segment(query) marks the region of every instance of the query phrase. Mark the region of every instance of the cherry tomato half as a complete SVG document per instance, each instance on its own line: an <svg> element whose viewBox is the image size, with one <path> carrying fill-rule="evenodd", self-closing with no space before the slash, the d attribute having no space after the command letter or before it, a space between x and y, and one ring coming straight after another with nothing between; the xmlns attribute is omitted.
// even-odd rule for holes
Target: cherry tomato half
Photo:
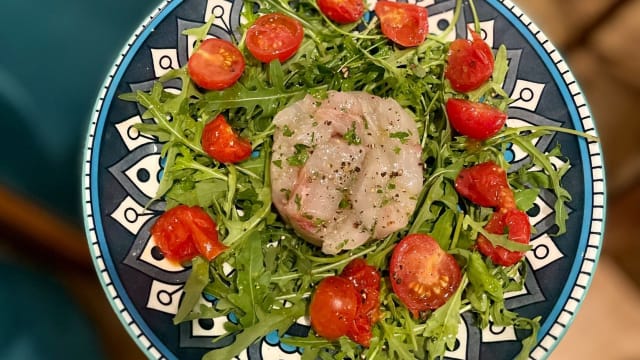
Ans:
<svg viewBox="0 0 640 360"><path fill-rule="evenodd" d="M236 134L226 120L224 116L220 114L205 126L202 135L201 143L204 151L215 160L222 163L237 163L245 160L250 157L252 151L252 147L250 142Z"/></svg>
<svg viewBox="0 0 640 360"><path fill-rule="evenodd" d="M203 41L200 45L190 57L187 66L188 72L195 83L202 88L209 90L221 90L234 84L241 76L245 67L245 61L240 51L231 43L221 39L211 38Z"/></svg>
<svg viewBox="0 0 640 360"><path fill-rule="evenodd" d="M210 260L214 258L219 254L224 251L227 247L219 241L218 237L217 226L211 217L200 207L190 207L186 205L179 205L162 214L151 228L151 233L158 247L165 257L172 261L181 262L193 259L196 255L201 255Z"/></svg>
<svg viewBox="0 0 640 360"><path fill-rule="evenodd" d="M445 104L447 116L453 128L461 134L477 140L485 140L499 132L507 121L507 114L494 107L484 103L474 102L463 99L449 98Z"/></svg>
<svg viewBox="0 0 640 360"><path fill-rule="evenodd" d="M422 312L435 309L443 305L457 289L461 280L461 270L453 256L444 251L432 237L424 234L410 234L403 238L396 246L393 251L390 262L390 279L393 291L415 317L419 317Z"/></svg>
<svg viewBox="0 0 640 360"><path fill-rule="evenodd" d="M454 185L457 192L461 195L477 205L486 207L511 209L516 207L514 195L508 184L506 171L494 162L489 161L461 170L456 178Z"/></svg>
<svg viewBox="0 0 640 360"><path fill-rule="evenodd" d="M373 324L377 321L379 316L380 294L380 285L381 277L379 272L372 266L368 265L364 259L360 258L356 258L349 263L343 270L340 276L350 280L359 294L359 301L356 317L353 325L347 333L347 336L356 342L366 347L369 347L372 334L372 330Z"/></svg>
<svg viewBox="0 0 640 360"><path fill-rule="evenodd" d="M342 336L346 336L356 317L359 300L359 295L352 283L347 278L336 276L330 276L320 281L315 291L311 301L309 310L311 326L317 334L329 340L335 340Z"/></svg>
<svg viewBox="0 0 640 360"><path fill-rule="evenodd" d="M385 0L379 0L375 6L375 12L380 21L382 33L388 38L394 42L402 46L409 47L417 46L423 43L428 33L428 13L426 8L413 4L392 2Z"/></svg>
<svg viewBox="0 0 640 360"><path fill-rule="evenodd" d="M361 0L317 0L317 4L321 12L330 19L335 22L341 24L353 23L359 20L364 13L364 2Z"/></svg>
<svg viewBox="0 0 640 360"><path fill-rule="evenodd" d="M506 230L508 233L508 239L517 242L524 244L529 244L531 232L531 228L528 215L524 212L517 209L501 209L494 213L484 229L493 234L503 234ZM510 266L515 264L524 257L524 252L511 251L499 246L494 246L487 238L480 234L477 239L476 246L480 252L491 259L496 265Z"/></svg>
<svg viewBox="0 0 640 360"><path fill-rule="evenodd" d="M293 56L300 46L304 35L304 31L301 23L297 20L281 13L270 13L259 17L248 29L246 35L246 42L247 48L255 58L264 63L268 63L276 59L283 62Z"/></svg>
<svg viewBox="0 0 640 360"><path fill-rule="evenodd" d="M381 278L379 272L372 266L367 264L365 260L361 258L356 258L349 263L339 275L351 281L356 289L361 295L361 302L359 306L359 310L364 313L369 314L378 310L379 303L380 285Z"/></svg>
<svg viewBox="0 0 640 360"><path fill-rule="evenodd" d="M445 70L445 78L449 80L453 89L459 92L467 92L478 88L490 78L494 69L494 59L492 51L486 42L476 33L472 32L472 41L465 39L457 39L452 42L450 46L447 61L447 66Z"/></svg>

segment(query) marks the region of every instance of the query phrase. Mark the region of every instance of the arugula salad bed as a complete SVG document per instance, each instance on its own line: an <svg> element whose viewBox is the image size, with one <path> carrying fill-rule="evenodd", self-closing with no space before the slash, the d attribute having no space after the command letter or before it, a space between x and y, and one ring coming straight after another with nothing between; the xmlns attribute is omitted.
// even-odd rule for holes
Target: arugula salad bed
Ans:
<svg viewBox="0 0 640 360"><path fill-rule="evenodd" d="M525 260L509 266L497 265L476 250L475 243L480 233L493 244L520 251L528 248L485 230L493 211L461 197L454 186L457 175L465 168L490 161L508 171L509 165L503 154L510 143L528 153L530 162L507 175L516 207L524 212L531 208L541 189L549 189L555 196L555 222L562 235L568 215L565 205L572 198L561 182L570 164L557 168L550 159L562 156L559 146L545 154L533 145L533 140L559 130L583 137L573 130L548 126L506 127L482 142L461 135L451 127L445 109L446 99L455 98L484 103L505 112L511 100L501 87L507 72L506 47L500 46L495 53L495 64L489 80L476 89L463 93L454 90L444 75L450 44L444 40L456 24L463 5L458 1L451 26L438 36L430 34L417 46L405 47L393 43L381 32L378 17L340 25L321 12L315 0L301 0L291 3L281 0L245 0L243 17L248 21L241 33L262 14L279 12L299 21L305 32L299 49L284 61L261 62L247 51L245 34L236 44L247 62L241 77L233 85L208 92L195 84L187 67L171 71L158 80L150 91L120 95L122 99L136 102L147 109L138 130L156 137L163 145L164 170L156 198L166 200L167 210L181 205L200 206L217 223L217 235L224 246L211 261L199 255L190 260L191 274L184 288L184 295L173 323L234 314L238 322L225 324L227 335L236 337L231 345L210 351L203 359L229 359L275 329L281 337L294 322L308 315L309 302L316 286L323 279L340 273L352 260L362 258L381 273L380 305L368 348L344 336L333 342L317 335L311 329L306 337L283 336L281 342L304 348L302 359L391 359L436 359L454 346L462 313L471 312L480 329L492 324L529 331L518 357L525 358L536 343L541 317L525 318L505 307L505 293L522 290L527 269ZM273 207L270 173L274 128L272 120L279 111L309 94L323 100L330 91L360 91L397 101L416 121L424 166L424 183L408 226L381 239L335 255L326 255L296 234ZM415 317L392 290L389 278L389 259L396 244L408 234L429 234L449 254L454 256L462 272L460 284L444 305ZM231 127L251 143L251 157L238 163L216 162L203 149L201 138L206 124L223 113ZM184 32L204 41L212 23ZM198 305L203 292L218 299L212 307ZM179 78L183 88L178 92L166 90L165 82ZM472 1L468 2L475 18L475 32L479 32L479 23Z"/></svg>

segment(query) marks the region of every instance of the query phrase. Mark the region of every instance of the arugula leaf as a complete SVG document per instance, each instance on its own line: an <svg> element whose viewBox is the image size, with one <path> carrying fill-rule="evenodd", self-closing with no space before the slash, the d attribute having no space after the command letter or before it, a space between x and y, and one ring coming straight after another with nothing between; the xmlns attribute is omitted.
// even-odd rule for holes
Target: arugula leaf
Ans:
<svg viewBox="0 0 640 360"><path fill-rule="evenodd" d="M465 273L458 289L444 305L434 311L427 320L421 333L426 337L425 345L429 359L434 359L441 356L445 353L445 349L452 349L454 348L459 326L461 319L460 312L463 290L467 287L468 279Z"/></svg>
<svg viewBox="0 0 640 360"><path fill-rule="evenodd" d="M266 273L264 268L261 236L256 232L251 232L241 247L237 250L235 259L237 275L236 279L237 293L229 294L226 299L233 304L240 312L236 314L239 322L244 328L257 323L258 315L263 309L258 308L265 303L264 299L268 293L265 281L269 280L263 278Z"/></svg>
<svg viewBox="0 0 640 360"><path fill-rule="evenodd" d="M470 283L475 286L480 290L485 292L490 296L492 300L499 301L504 300L502 288L500 283L490 272L485 262L477 252L473 252L469 257L466 269Z"/></svg>
<svg viewBox="0 0 640 360"><path fill-rule="evenodd" d="M441 248L445 249L449 249L451 244L452 232L455 228L454 223L454 219L456 219L456 212L450 209L445 209L443 213L439 215L433 229L429 234L437 241Z"/></svg>
<svg viewBox="0 0 640 360"><path fill-rule="evenodd" d="M463 221L463 226L470 227L473 231L481 234L485 237L491 242L493 246L500 246L508 250L512 251L516 251L525 252L531 249L531 245L521 243L514 241L508 239L508 235L502 235L494 234L490 233L483 228L482 224L475 221L466 214Z"/></svg>
<svg viewBox="0 0 640 360"><path fill-rule="evenodd" d="M540 127L532 132L530 128L524 129L515 128L507 129L495 136L487 142L495 144L505 142L511 142L520 148L528 154L533 165L538 166L544 171L545 175L548 179L546 187L553 191L556 197L554 208L555 222L558 227L558 231L555 235L557 236L566 232L566 222L568 218L568 211L566 205L572 198L569 192L562 186L561 181L562 177L570 167L568 162L557 170L550 160L551 155L544 153L534 145L534 140L539 137L550 134L544 127ZM523 131L530 132L523 135Z"/></svg>
<svg viewBox="0 0 640 360"><path fill-rule="evenodd" d="M262 313L257 314L260 320L253 325L243 328L243 330L235 335L234 341L228 346L219 348L206 353L202 358L203 360L230 359L236 356L257 340L265 336L272 331L276 331L282 335L295 321L298 318L304 314L304 307L302 303L296 303L291 307L282 309L272 310L268 316Z"/></svg>
<svg viewBox="0 0 640 360"><path fill-rule="evenodd" d="M208 263L204 258L197 256L192 261L191 273L184 287L184 296L180 304L178 311L173 319L174 324L177 324L185 320L189 314L194 308L201 298L204 289L209 281L209 268Z"/></svg>
<svg viewBox="0 0 640 360"><path fill-rule="evenodd" d="M529 188L527 189L515 190L514 195L517 208L521 210L526 211L532 208L541 190L537 188Z"/></svg>

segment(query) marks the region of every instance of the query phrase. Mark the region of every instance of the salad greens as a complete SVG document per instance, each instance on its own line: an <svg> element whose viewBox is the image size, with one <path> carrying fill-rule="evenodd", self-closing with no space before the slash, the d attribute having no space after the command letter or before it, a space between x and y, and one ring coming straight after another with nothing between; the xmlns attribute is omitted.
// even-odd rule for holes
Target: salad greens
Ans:
<svg viewBox="0 0 640 360"><path fill-rule="evenodd" d="M221 239L230 248L211 262L195 257L175 323L200 318L213 318L233 313L238 321L226 323L227 336L236 337L231 345L206 353L205 360L230 358L275 329L281 337L292 324L304 315L315 282L338 272L355 257L363 257L385 275L392 246L406 234L416 232L431 234L442 248L455 255L464 273L460 287L445 305L420 319L413 318L384 280L381 291L381 319L375 324L370 348L364 348L345 338L333 343L309 333L307 337L282 337L284 343L304 347L303 359L339 359L438 358L454 346L462 312L471 312L482 329L491 323L530 331L519 357L526 357L536 341L540 318L526 319L505 308L505 293L522 289L527 270L524 260L511 267L496 266L472 249L479 231L495 244L520 251L529 249L500 235L486 234L483 227L492 212L459 198L452 182L463 167L489 160L508 168L503 152L510 143L529 153L530 163L508 175L520 209L529 209L541 189L549 189L556 195L555 212L559 233L565 232L566 204L572 198L560 183L570 164L555 169L550 159L561 155L559 147L545 154L531 144L536 138L567 129L548 127L507 128L482 144L455 136L444 114L444 101L455 94L443 77L448 45L444 38L452 30L462 9L462 0L457 1L453 24L440 36L429 35L423 44L414 48L398 48L380 33L377 18L351 25L335 26L319 12L313 0L301 0L291 3L281 0L245 0L244 18L251 24L260 14L278 11L300 20L306 35L297 54L285 63L261 64L248 55L242 37L237 44L246 55L246 70L238 83L222 91L202 92L190 81L186 68L172 70L157 81L150 91L124 94L120 98L136 102L147 109L139 129L163 142L162 155L166 162L156 199L165 199L168 208L181 204L202 206L217 222ZM328 256L297 236L272 208L269 169L274 126L270 121L279 110L309 94L322 98L329 91L362 91L397 100L417 122L425 165L425 184L408 228L380 240L335 256ZM204 123L224 112L230 124L252 143L255 152L251 159L236 165L219 164L207 156L199 143ZM483 101L504 110L511 101L501 86L507 71L506 49L502 45L496 53L495 70L490 81L465 97ZM186 32L204 40L212 22ZM182 88L178 93L165 90L166 81L180 79ZM218 299L210 306L201 305L199 301L203 292ZM287 161L304 161L304 148L297 156Z"/></svg>

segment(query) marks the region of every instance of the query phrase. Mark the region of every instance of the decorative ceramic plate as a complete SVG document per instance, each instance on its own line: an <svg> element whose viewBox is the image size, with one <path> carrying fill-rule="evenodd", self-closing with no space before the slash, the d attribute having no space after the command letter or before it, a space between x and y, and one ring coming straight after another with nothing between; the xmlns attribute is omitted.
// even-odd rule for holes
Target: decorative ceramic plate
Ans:
<svg viewBox="0 0 640 360"><path fill-rule="evenodd" d="M200 26L213 16L212 35L225 38L240 24L242 2L219 0L176 0L163 2L134 33L116 61L97 102L86 142L84 172L84 206L86 229L95 266L102 284L115 312L144 354L151 358L182 359L198 359L212 347L211 340L221 334L221 325L229 319L197 320L174 326L172 322L189 270L166 262L157 249L149 243L149 228L165 205L160 202L145 208L157 189L161 171L160 144L138 132L133 126L141 121L142 108L119 99L117 95L139 89L148 90L154 80L168 71L186 64L193 41L182 30ZM605 209L605 183L600 145L582 138L559 133L542 139L535 145L544 151L557 141L572 165L563 182L573 198L569 205L568 232L554 239L547 234L554 233L553 198L545 192L540 193L530 220L536 229L531 242L533 249L525 256L530 268L523 292L508 295L507 307L527 317L542 316L538 342L529 356L534 359L545 358L558 343L571 324L589 287L601 249ZM476 1L484 38L491 46L504 44L507 49L510 69L503 88L515 101L510 105L508 125L547 124L562 126L597 135L587 104L572 74L558 52L541 31L512 2L495 0ZM481 332L473 325L470 317L463 316L464 322L460 328L456 349L447 353L447 357L455 359L509 359L519 351L522 334L512 328L489 328ZM250 347L238 357L245 359L294 359L300 356L299 349L281 344L276 336L269 336ZM418 5L428 6L430 30L436 33L447 27L453 16L454 1L424 1ZM449 38L465 37L467 24L474 22L468 8L462 14ZM514 148L507 150L507 158L514 164L524 160L525 154Z"/></svg>

